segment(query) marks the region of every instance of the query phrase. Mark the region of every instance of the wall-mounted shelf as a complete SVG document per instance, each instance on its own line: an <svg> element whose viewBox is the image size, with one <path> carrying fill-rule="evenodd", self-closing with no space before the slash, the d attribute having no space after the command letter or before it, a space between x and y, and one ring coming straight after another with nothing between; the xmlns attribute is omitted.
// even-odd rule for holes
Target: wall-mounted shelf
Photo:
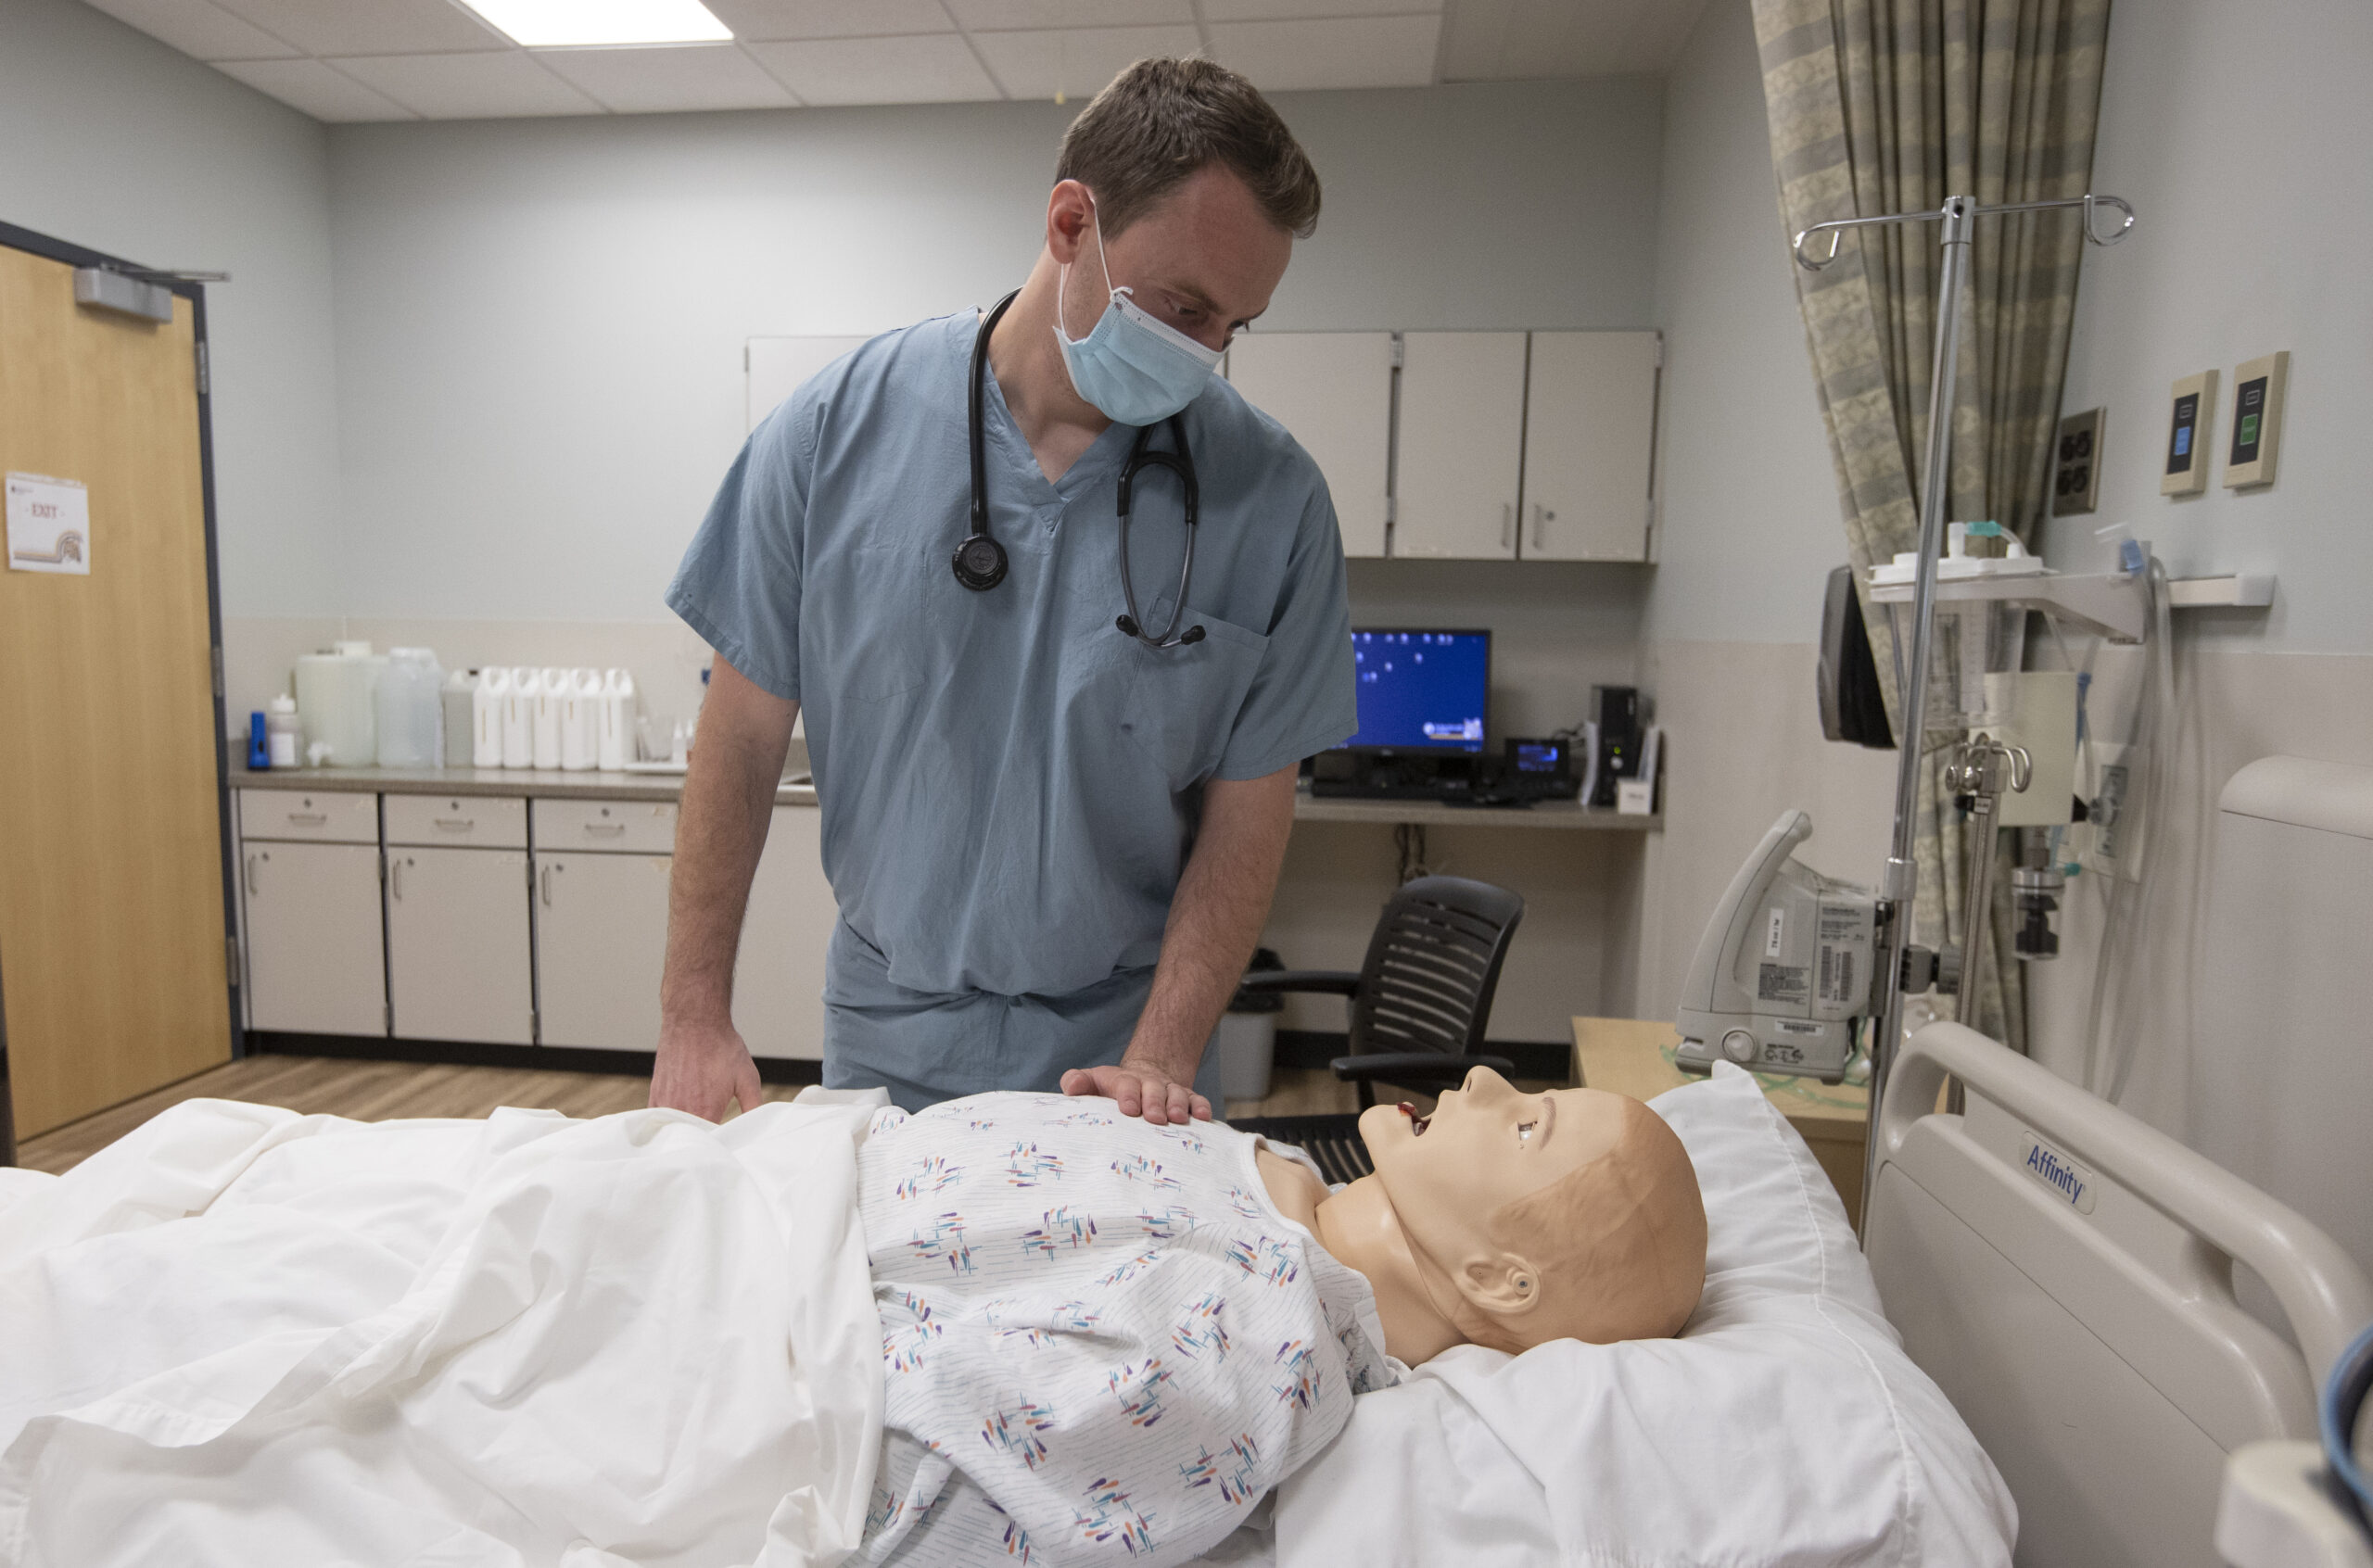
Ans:
<svg viewBox="0 0 2373 1568"><path fill-rule="evenodd" d="M2229 575L2173 579L2168 584L2170 608L2267 607L2272 601L2275 578L2273 574L2240 574Z"/></svg>
<svg viewBox="0 0 2373 1568"><path fill-rule="evenodd" d="M2141 577L2126 573L2068 574L2032 570L1942 577L1935 584L1937 602L1997 601L2041 611L2120 643L2140 642L2148 615L2148 600ZM1877 583L1869 589L1872 603L1910 603L1913 598L1912 583Z"/></svg>

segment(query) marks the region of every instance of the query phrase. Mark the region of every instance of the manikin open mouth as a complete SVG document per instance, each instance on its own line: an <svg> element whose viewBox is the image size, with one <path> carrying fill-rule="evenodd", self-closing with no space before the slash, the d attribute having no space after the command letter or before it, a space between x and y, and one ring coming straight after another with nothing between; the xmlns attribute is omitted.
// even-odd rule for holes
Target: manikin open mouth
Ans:
<svg viewBox="0 0 2373 1568"><path fill-rule="evenodd" d="M1414 1134L1422 1135L1427 1130L1430 1121L1430 1115L1419 1117L1411 1102L1399 1102L1398 1108L1410 1119Z"/></svg>

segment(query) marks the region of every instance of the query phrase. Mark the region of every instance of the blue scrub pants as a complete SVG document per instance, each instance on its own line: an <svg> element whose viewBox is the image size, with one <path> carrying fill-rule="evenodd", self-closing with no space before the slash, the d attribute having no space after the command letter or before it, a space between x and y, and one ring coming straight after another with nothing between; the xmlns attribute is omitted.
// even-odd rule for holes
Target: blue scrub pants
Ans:
<svg viewBox="0 0 2373 1568"><path fill-rule="evenodd" d="M1150 991L1153 967L1123 968L1093 986L1065 994L933 993L907 990L889 980L883 955L843 922L836 925L829 950L825 1001L824 1083L831 1088L886 1087L894 1103L911 1112L946 1099L997 1090L1056 1092L1066 1070L1119 1062ZM1207 1047L1193 1085L1221 1115L1218 1054Z"/></svg>

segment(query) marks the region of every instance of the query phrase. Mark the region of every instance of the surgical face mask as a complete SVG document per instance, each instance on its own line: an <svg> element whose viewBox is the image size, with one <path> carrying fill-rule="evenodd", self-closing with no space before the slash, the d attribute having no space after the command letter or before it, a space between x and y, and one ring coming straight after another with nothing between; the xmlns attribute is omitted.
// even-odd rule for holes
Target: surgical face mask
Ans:
<svg viewBox="0 0 2373 1568"><path fill-rule="evenodd" d="M1077 394L1117 424L1135 426L1154 424L1182 411L1199 393L1221 357L1221 351L1210 348L1150 315L1135 303L1129 288L1112 286L1108 265L1104 266L1110 304L1087 336L1074 340L1066 335L1061 316L1070 267L1065 263L1059 286L1059 308L1055 332L1069 376ZM1098 217L1096 221L1100 266L1104 250Z"/></svg>

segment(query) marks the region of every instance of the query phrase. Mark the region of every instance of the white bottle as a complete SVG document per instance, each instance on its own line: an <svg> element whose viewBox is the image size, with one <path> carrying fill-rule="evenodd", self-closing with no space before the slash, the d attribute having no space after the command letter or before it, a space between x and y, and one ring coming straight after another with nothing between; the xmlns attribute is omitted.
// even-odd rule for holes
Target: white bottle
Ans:
<svg viewBox="0 0 2373 1568"><path fill-rule="evenodd" d="M527 768L534 766L533 741L535 695L540 684L540 674L530 666L513 667L503 711L502 766L509 768Z"/></svg>
<svg viewBox="0 0 2373 1568"><path fill-rule="evenodd" d="M561 703L561 729L562 768L571 771L590 770L596 766L601 694L601 676L596 670L580 668L568 672L566 689Z"/></svg>
<svg viewBox="0 0 2373 1568"><path fill-rule="evenodd" d="M458 668L449 673L440 692L440 752L439 767L460 767L469 765L475 750L475 694L477 678L476 671Z"/></svg>
<svg viewBox="0 0 2373 1568"><path fill-rule="evenodd" d="M439 765L441 729L440 689L444 677L430 649L407 647L391 649L374 692L377 765L385 768L424 769Z"/></svg>
<svg viewBox="0 0 2373 1568"><path fill-rule="evenodd" d="M490 666L481 671L472 702L473 727L472 764L478 768L498 768L504 765L503 734L503 712L510 692L512 674L507 667Z"/></svg>
<svg viewBox="0 0 2373 1568"><path fill-rule="evenodd" d="M562 762L561 721L562 704L568 689L569 675L565 668L547 667L541 670L533 702L533 765L539 769L558 769Z"/></svg>
<svg viewBox="0 0 2373 1568"><path fill-rule="evenodd" d="M291 697L282 693L271 699L267 705L267 739L270 767L274 770L298 767L301 728L297 703Z"/></svg>
<svg viewBox="0 0 2373 1568"><path fill-rule="evenodd" d="M631 718L635 701L635 689L629 672L620 667L607 670L602 689L597 741L597 758L600 768L612 771L621 770L629 759Z"/></svg>

